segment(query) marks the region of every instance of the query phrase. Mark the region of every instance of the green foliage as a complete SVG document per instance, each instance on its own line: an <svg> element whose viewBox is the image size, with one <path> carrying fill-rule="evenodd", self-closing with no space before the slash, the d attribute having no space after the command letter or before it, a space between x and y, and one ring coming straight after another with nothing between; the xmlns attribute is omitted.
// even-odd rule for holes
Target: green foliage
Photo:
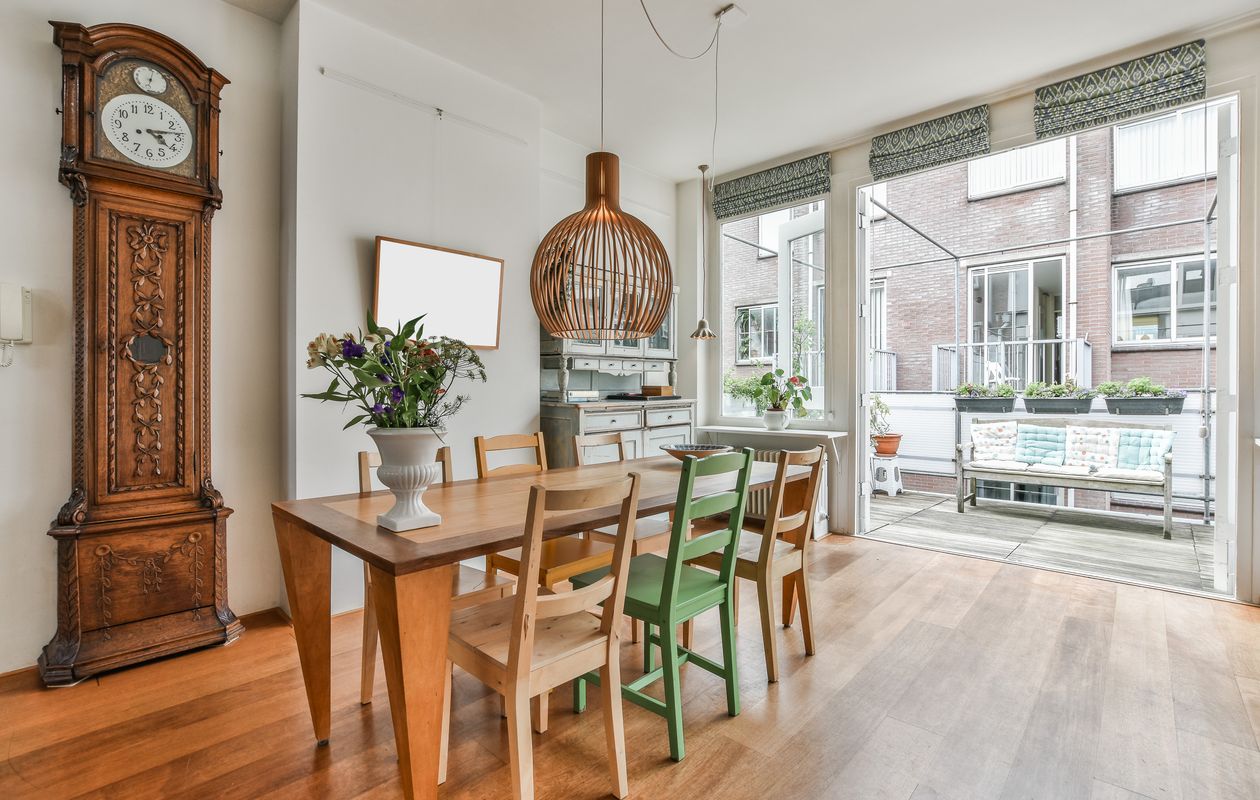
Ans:
<svg viewBox="0 0 1260 800"><path fill-rule="evenodd" d="M869 413L869 423L872 434L877 435L887 435L891 429L890 419L891 409L879 394L872 394L870 398Z"/></svg>
<svg viewBox="0 0 1260 800"><path fill-rule="evenodd" d="M1120 397L1124 392L1125 388L1123 384L1115 381L1109 381L1098 385L1096 389L1099 394L1105 397Z"/></svg>
<svg viewBox="0 0 1260 800"><path fill-rule="evenodd" d="M725 394L733 398L750 402L755 406L757 415L763 414L766 409L766 402L762 394L760 378L756 377L738 377L734 375L733 371L729 370L723 375L723 390Z"/></svg>
<svg viewBox="0 0 1260 800"><path fill-rule="evenodd" d="M369 310L367 317L367 334L346 333L341 338L323 332L308 344L308 369L326 369L333 377L325 391L301 394L310 399L356 404L362 412L349 420L344 428L363 423L385 428L440 427L443 420L459 411L468 397L448 395L448 391L457 379L486 381L484 365L478 355L462 341L443 337L425 337L420 317L398 326L397 332L377 325Z"/></svg>
<svg viewBox="0 0 1260 800"><path fill-rule="evenodd" d="M982 384L970 383L962 383L957 387L955 392L956 396L966 398L983 398L992 397L1009 398L1015 396L1015 391L1009 383L1001 383L994 387L989 387Z"/></svg>
<svg viewBox="0 0 1260 800"><path fill-rule="evenodd" d="M1071 379L1062 383L1029 382L1024 392L1025 397L1034 399L1041 398L1062 398L1089 399L1097 396L1098 392L1078 385Z"/></svg>
<svg viewBox="0 0 1260 800"><path fill-rule="evenodd" d="M763 374L759 380L760 396L769 410L783 411L790 408L796 412L798 416L804 416L807 412L805 401L812 399L812 392L805 378L799 374L789 376L780 368Z"/></svg>
<svg viewBox="0 0 1260 800"><path fill-rule="evenodd" d="M996 387L989 390L991 396L1006 398L1013 398L1015 395L1015 391L1012 385L1008 383L1001 383Z"/></svg>
<svg viewBox="0 0 1260 800"><path fill-rule="evenodd" d="M1178 398L1186 396L1184 392L1169 389L1163 385L1155 383L1148 376L1136 377L1125 384L1114 381L1105 382L1097 387L1097 393L1110 398L1131 398L1135 397Z"/></svg>

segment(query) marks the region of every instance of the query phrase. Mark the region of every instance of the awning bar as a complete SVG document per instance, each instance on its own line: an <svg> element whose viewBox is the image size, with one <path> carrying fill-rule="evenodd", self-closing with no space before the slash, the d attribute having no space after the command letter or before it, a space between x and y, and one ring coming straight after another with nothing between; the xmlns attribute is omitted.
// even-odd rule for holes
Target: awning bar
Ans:
<svg viewBox="0 0 1260 800"><path fill-rule="evenodd" d="M867 197L868 201L902 224L939 249L948 254L951 258L956 259L960 258L949 249L900 216L872 197Z"/></svg>

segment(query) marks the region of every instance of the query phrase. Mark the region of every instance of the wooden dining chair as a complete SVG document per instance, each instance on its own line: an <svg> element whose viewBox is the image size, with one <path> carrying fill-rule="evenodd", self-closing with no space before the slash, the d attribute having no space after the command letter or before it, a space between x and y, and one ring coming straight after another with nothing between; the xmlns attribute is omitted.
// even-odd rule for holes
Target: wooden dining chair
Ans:
<svg viewBox="0 0 1260 800"><path fill-rule="evenodd" d="M451 707L451 664L458 665L504 697L507 710L509 754L514 798L524 800L534 798L530 698L545 696L548 691L591 671L597 671L603 687L606 741L614 795L622 799L629 793L620 689L620 620L624 605L641 476L631 473L615 480L571 489L548 489L537 484L531 488L521 555L527 572L537 571L543 555L544 512L566 512L620 505L617 541L611 565L605 576L576 591L541 595L538 584L523 580L515 596L452 613L448 644L448 659L439 781L445 782Z"/></svg>
<svg viewBox="0 0 1260 800"><path fill-rule="evenodd" d="M452 607L458 609L511 595L514 585L513 581L505 577L495 576L460 563L454 575L452 590ZM379 637L369 564L364 562L364 612L362 637L361 692L360 700L362 704L371 704L374 688L377 646ZM380 467L380 456L377 452L360 451L358 456L359 490L361 495L373 493L372 470ZM437 460L442 466L442 483L447 484L453 481L453 471L449 446L438 449Z"/></svg>
<svg viewBox="0 0 1260 800"><path fill-rule="evenodd" d="M632 552L632 557L649 553L662 553L668 550L670 538L671 520L649 517L638 521ZM616 447L617 462L626 461L626 450L622 433L605 433L601 434L575 435L574 440L575 461L580 466L588 464L591 449ZM589 534L591 539L608 543L615 542L617 530L612 526L594 529ZM638 620L631 617L631 643L639 643L641 626ZM688 635L684 641L684 646L690 646L690 639Z"/></svg>
<svg viewBox="0 0 1260 800"><path fill-rule="evenodd" d="M805 652L808 657L816 653L812 624L812 602L808 574L809 561L824 454L822 446L806 451L781 451L777 457L777 468L764 521L746 518L734 572L736 578L756 582L768 682L777 682L779 674L775 633L774 589L781 581L783 589L783 623L785 627L791 624L795 604L799 598ZM716 554L707 554L689 562L716 571L723 567L722 559ZM792 466L810 466L808 479L787 483L787 473Z"/></svg>
<svg viewBox="0 0 1260 800"><path fill-rule="evenodd" d="M684 758L682 699L680 667L687 662L724 679L728 714L736 717L740 712L739 689L732 596L733 572L751 475L753 452L749 447L741 452L718 454L699 459L689 455L683 460L667 556L649 554L631 558L624 612L645 623L644 675L622 686L623 698L666 719L671 757L675 762ZM721 664L677 643L678 626L712 609L718 609L722 643ZM733 479L733 489L693 498L697 477L728 475ZM588 673L574 682L574 711L580 713L585 709L586 683L593 682L603 686L604 676ZM689 539L692 521L726 513L728 517L723 527ZM709 552L719 556L723 564L717 575L685 563ZM573 584L580 589L603 580L610 572L606 569L574 577ZM663 701L643 691L657 680L663 680ZM662 666L654 667L652 645L660 646Z"/></svg>
<svg viewBox="0 0 1260 800"><path fill-rule="evenodd" d="M568 581L575 575L612 564L614 546L606 541L599 541L574 535L552 539L541 544L537 568L534 573L538 584L550 590ZM539 473L546 471L547 463L543 436L541 432L533 434L512 434L493 437L476 436L474 442L479 478L492 478L504 475ZM487 575L496 576L501 571L520 578L522 571L523 549L518 547L487 556ZM534 463L517 463L491 468L488 463L488 453L515 450L534 450ZM548 699L545 693L537 700L535 731L545 733L548 726Z"/></svg>

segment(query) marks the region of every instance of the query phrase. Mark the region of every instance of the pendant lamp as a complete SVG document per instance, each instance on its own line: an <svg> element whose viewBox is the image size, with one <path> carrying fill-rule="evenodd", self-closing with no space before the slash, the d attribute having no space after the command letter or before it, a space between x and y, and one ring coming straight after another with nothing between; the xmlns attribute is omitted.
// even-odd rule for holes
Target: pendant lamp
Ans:
<svg viewBox="0 0 1260 800"><path fill-rule="evenodd" d="M664 321L672 299L673 279L668 255L659 239L645 223L619 207L619 159L615 154L603 151L604 47L603 5L601 1L601 150L586 157L586 203L583 209L561 220L545 235L536 252L531 268L530 283L531 299L543 327L554 337L589 340L642 339L653 335Z"/></svg>
<svg viewBox="0 0 1260 800"><path fill-rule="evenodd" d="M709 327L705 313L707 306L707 232L706 185L705 181L709 165L700 165L698 168L700 172L700 184L699 188L700 204L699 214L700 218L701 251L700 268L702 282L700 303L701 315L696 329L690 335L691 339L706 341L715 339L716 335Z"/></svg>

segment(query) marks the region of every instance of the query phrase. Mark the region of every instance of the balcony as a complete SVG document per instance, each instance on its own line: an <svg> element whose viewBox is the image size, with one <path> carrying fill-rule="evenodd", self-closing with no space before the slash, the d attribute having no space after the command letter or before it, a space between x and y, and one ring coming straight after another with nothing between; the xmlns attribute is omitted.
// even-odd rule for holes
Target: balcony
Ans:
<svg viewBox="0 0 1260 800"><path fill-rule="evenodd" d="M1070 378L1083 386L1092 386L1091 359L1091 344L1084 338L1070 338L933 345L932 382L933 391L953 391L959 382L981 384L1008 383L1019 392L1033 381L1052 383Z"/></svg>
<svg viewBox="0 0 1260 800"><path fill-rule="evenodd" d="M877 392L897 391L897 357L895 352L888 350L878 349L872 351L868 364L868 391Z"/></svg>

